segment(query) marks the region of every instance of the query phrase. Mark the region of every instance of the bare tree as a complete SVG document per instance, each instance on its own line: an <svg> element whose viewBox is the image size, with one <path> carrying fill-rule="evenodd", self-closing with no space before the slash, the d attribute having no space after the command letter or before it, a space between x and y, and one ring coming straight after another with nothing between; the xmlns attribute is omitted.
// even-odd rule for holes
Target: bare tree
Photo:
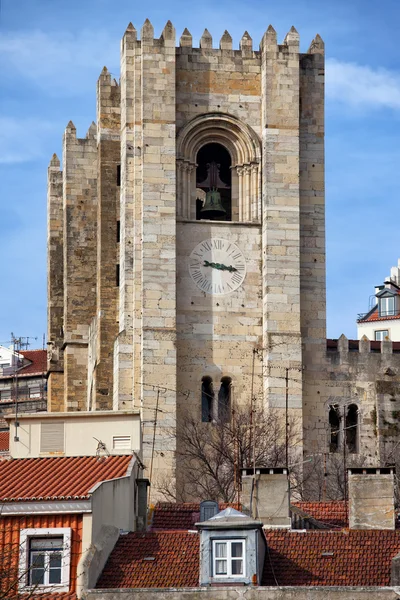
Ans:
<svg viewBox="0 0 400 600"><path fill-rule="evenodd" d="M180 501L212 499L227 502L236 501L241 483L241 469L253 467L284 467L286 460L286 431L282 413L272 409L251 414L248 409L241 408L233 412L229 420L205 423L186 412L180 421L178 434L172 433L177 436L177 470L185 473L183 486L178 492ZM295 418L290 416L288 420L288 442L290 462L299 463L299 445L301 440L300 425ZM176 501L176 496L169 486L167 481L158 481L157 489L169 500ZM296 475L296 466L292 473Z"/></svg>

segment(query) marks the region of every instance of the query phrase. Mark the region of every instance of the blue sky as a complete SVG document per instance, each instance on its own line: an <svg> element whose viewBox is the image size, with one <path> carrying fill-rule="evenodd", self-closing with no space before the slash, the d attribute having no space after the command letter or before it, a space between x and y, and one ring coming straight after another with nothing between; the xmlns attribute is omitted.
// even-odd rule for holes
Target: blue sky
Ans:
<svg viewBox="0 0 400 600"><path fill-rule="evenodd" d="M288 0L284 2L262 0L185 2L181 0L142 2L118 0L2 0L0 22L0 254L3 258L0 300L0 343L8 342L12 330L17 336L38 336L35 346L40 346L42 334L46 331L46 177L47 165L54 151L60 156L63 130L70 119L74 121L80 137L84 137L95 114L96 81L104 64L117 78L119 74L119 41L130 20L139 30L147 16L153 22L156 36L160 34L166 21L171 18L179 36L186 26L191 32L196 46L205 27L212 33L215 47L226 28L231 34L236 48L245 29L249 31L256 49L264 31L272 23L281 42L292 24L300 32L302 51L306 51L315 33L320 33L326 43L326 187L328 336L356 336L356 313L366 311L374 285L382 282L400 255L398 240L399 194L397 175L400 168L400 74L398 40L400 3L396 0Z"/></svg>

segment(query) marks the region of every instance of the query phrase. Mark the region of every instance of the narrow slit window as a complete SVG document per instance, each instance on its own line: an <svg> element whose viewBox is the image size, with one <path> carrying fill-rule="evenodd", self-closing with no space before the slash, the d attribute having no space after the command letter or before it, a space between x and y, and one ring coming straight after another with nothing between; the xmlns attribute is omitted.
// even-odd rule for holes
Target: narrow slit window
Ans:
<svg viewBox="0 0 400 600"><path fill-rule="evenodd" d="M120 241L120 220L117 220L117 226L116 235L117 243L121 242Z"/></svg>
<svg viewBox="0 0 400 600"><path fill-rule="evenodd" d="M221 380L221 384L220 389L218 395L218 420L224 423L229 422L231 414L231 393L232 381L230 377L223 377Z"/></svg>
<svg viewBox="0 0 400 600"><path fill-rule="evenodd" d="M208 376L204 376L202 379L201 398L202 422L212 422L214 418L214 396L213 383L212 378Z"/></svg>
<svg viewBox="0 0 400 600"><path fill-rule="evenodd" d="M117 186L120 187L121 183L121 165L117 165Z"/></svg>
<svg viewBox="0 0 400 600"><path fill-rule="evenodd" d="M340 428L341 422L339 410L339 406L331 406L329 410L329 418L330 440L329 451L333 453L337 452L339 448L340 442Z"/></svg>
<svg viewBox="0 0 400 600"><path fill-rule="evenodd" d="M346 426L345 435L347 448L349 453L358 453L358 407L355 403L348 406L346 417L346 421L345 428Z"/></svg>

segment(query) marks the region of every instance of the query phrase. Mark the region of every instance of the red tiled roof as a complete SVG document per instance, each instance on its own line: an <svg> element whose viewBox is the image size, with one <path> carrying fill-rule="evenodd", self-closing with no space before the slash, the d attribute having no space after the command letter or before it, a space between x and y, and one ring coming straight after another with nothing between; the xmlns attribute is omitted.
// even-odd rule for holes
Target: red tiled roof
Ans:
<svg viewBox="0 0 400 600"><path fill-rule="evenodd" d="M196 522L198 522L200 518L200 503L177 503L160 502L155 506L151 526L151 530L184 530L193 529ZM237 504L219 503L219 511L223 510L229 506L240 509Z"/></svg>
<svg viewBox="0 0 400 600"><path fill-rule="evenodd" d="M78 600L76 593L52 593L44 594L34 594L33 598L36 600ZM22 600L27 599L32 599L32 594L24 594L17 597Z"/></svg>
<svg viewBox="0 0 400 600"><path fill-rule="evenodd" d="M28 360L32 362L31 363L19 371L17 375L22 376L46 373L47 369L47 354L46 350L39 349L41 350L28 350L19 352Z"/></svg>
<svg viewBox="0 0 400 600"><path fill-rule="evenodd" d="M197 587L199 583L199 534L180 531L163 532L159 531L143 533L136 532L121 536L110 556L96 587L101 588L168 588Z"/></svg>
<svg viewBox="0 0 400 600"><path fill-rule="evenodd" d="M298 508L309 516L327 526L332 526L333 529L339 527L341 528L348 527L347 501L332 501L330 502L296 502L292 504Z"/></svg>
<svg viewBox="0 0 400 600"><path fill-rule="evenodd" d="M77 594L73 593L56 593L52 593L44 594L39 594L35 593L34 596L30 593L17 596L18 600L26 600L34 598L34 600L78 600Z"/></svg>
<svg viewBox="0 0 400 600"><path fill-rule="evenodd" d="M8 502L35 500L78 499L87 498L89 490L98 482L123 476L126 474L132 455L110 456L99 459L95 456L87 457L61 457L14 459L0 462L0 502Z"/></svg>
<svg viewBox="0 0 400 600"><path fill-rule="evenodd" d="M376 306L367 316L358 320L359 323L371 322L376 321L384 321L391 320L400 319L400 314L393 315L387 316L379 316L378 308Z"/></svg>
<svg viewBox="0 0 400 600"><path fill-rule="evenodd" d="M267 530L265 534L268 546L264 566L262 585L273 586L390 586L391 561L400 551L400 531L363 531L359 530L341 531L307 531Z"/></svg>
<svg viewBox="0 0 400 600"><path fill-rule="evenodd" d="M7 452L9 449L9 431L0 431L0 452Z"/></svg>
<svg viewBox="0 0 400 600"><path fill-rule="evenodd" d="M26 377L41 376L47 372L47 352L41 349L39 350L28 350L20 351L19 354L23 356L26 360L31 361L26 366L19 369L18 372L18 377ZM0 379L9 379L14 377L13 373L7 374L9 375L2 374Z"/></svg>
<svg viewBox="0 0 400 600"><path fill-rule="evenodd" d="M265 557L262 586L390 586L391 561L400 551L400 531L317 531L265 530L268 548ZM158 531L143 533L131 533L120 537L109 559L97 584L96 588L172 588L195 587L199 586L199 557L200 547L198 534L180 531Z"/></svg>

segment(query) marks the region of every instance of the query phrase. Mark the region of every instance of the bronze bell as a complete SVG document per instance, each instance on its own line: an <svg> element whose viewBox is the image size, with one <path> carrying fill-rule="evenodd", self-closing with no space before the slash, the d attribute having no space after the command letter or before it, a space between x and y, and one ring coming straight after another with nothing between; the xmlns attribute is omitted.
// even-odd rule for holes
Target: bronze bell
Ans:
<svg viewBox="0 0 400 600"><path fill-rule="evenodd" d="M226 210L222 207L221 196L218 190L214 188L206 193L206 196L204 204L200 211L201 218L208 219L212 219L222 217L226 214Z"/></svg>

